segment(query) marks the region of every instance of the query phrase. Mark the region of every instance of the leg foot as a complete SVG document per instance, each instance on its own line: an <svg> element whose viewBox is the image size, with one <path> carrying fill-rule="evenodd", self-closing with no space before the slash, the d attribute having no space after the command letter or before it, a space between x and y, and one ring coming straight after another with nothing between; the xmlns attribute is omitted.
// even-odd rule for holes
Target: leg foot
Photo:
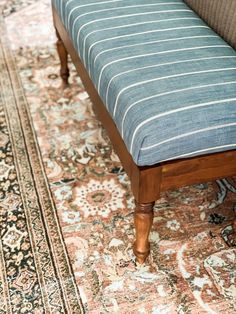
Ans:
<svg viewBox="0 0 236 314"><path fill-rule="evenodd" d="M59 34L57 30L56 29L56 34L58 39L56 44L59 57L61 66L60 71L60 75L62 79L63 87L67 87L68 85L69 70L68 65L68 54L63 42L62 41Z"/></svg>
<svg viewBox="0 0 236 314"><path fill-rule="evenodd" d="M136 233L136 238L133 249L135 255L138 263L143 264L148 256L150 252L150 245L149 240L148 240L153 221L153 207L155 202L150 202L152 203L148 203L142 204L136 203L136 207L134 217L134 221Z"/></svg>

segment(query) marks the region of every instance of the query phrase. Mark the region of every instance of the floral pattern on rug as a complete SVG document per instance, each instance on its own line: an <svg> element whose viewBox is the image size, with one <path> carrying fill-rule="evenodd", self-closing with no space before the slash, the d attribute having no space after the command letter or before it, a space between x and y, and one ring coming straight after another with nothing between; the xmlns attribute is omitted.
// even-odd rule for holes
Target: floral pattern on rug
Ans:
<svg viewBox="0 0 236 314"><path fill-rule="evenodd" d="M8 29L17 51L17 62L24 87L46 172L49 181L66 246L86 313L92 314L109 313L129 314L144 313L156 314L191 313L235 313L236 309L235 302L229 296L223 297L204 261L217 252L228 252L227 237L230 232L230 225L235 215L236 200L235 179L220 180L211 183L195 185L164 193L155 206L154 225L151 232L151 254L144 266L136 265L132 249L132 243L134 239L134 227L133 222L134 200L131 192L129 180L113 150L107 135L94 115L91 102L73 66L70 63L70 86L64 90L60 88L59 63L55 47L45 40L45 36L34 38L34 34L29 28L25 35L25 41L31 43L30 48L14 36L14 19L8 19ZM50 29L49 21L46 13L39 15L38 22ZM28 14L32 8L19 14L18 25L31 18ZM218 279L224 273L228 279L229 272L225 269L218 269ZM47 1L38 1L39 5ZM221 229L227 232L221 235Z"/></svg>
<svg viewBox="0 0 236 314"><path fill-rule="evenodd" d="M36 3L39 0L0 0L0 8L4 17L6 17L12 14L21 10L21 9L31 5L32 4Z"/></svg>
<svg viewBox="0 0 236 314"><path fill-rule="evenodd" d="M12 49L20 49L21 47L34 46L40 46L42 41L46 45L51 45L55 42L56 38L55 31L53 24L53 20L51 10L51 0L42 0L38 1L34 0L8 0L3 8L3 15L6 15L5 19L7 26L7 31L10 44ZM46 21L45 23L41 23L42 19ZM1 0L0 1L0 9L1 7Z"/></svg>
<svg viewBox="0 0 236 314"><path fill-rule="evenodd" d="M73 202L74 206L79 208L79 209L83 214L86 219L90 216L100 216L106 219L113 211L117 211L120 209L126 209L123 201L125 193L124 189L121 189L118 183L116 183L114 179L108 180L99 181L92 179L86 184L84 184L74 189L75 197Z"/></svg>
<svg viewBox="0 0 236 314"><path fill-rule="evenodd" d="M204 260L204 265L206 269L212 278L217 288L223 296L236 299L236 249L232 248L233 249L228 249L217 252L211 255Z"/></svg>
<svg viewBox="0 0 236 314"><path fill-rule="evenodd" d="M70 87L62 91L59 75L59 63L54 47L44 48L19 50L17 60L25 89L47 174L53 194L64 238L72 263L74 272L85 308L90 313L219 313L223 311L234 313L236 309L233 301L229 298L222 298L212 278L204 268L204 260L213 253L227 250L227 245L221 236L221 230L229 225L235 215L234 208L236 202L235 181L231 179L186 187L163 193L161 199L156 202L155 209L154 225L150 236L152 251L147 264L143 266L136 265L132 249L132 243L134 239L133 213L134 209L134 201L130 188L130 182L113 150L105 132L101 127L93 113L91 103L71 63Z"/></svg>
<svg viewBox="0 0 236 314"><path fill-rule="evenodd" d="M63 241L50 191L46 180L44 171L32 128L24 93L15 64L14 57L9 47L4 24L0 20L0 67L1 71L0 82L0 227L0 313L77 313L82 313L83 309L75 280Z"/></svg>

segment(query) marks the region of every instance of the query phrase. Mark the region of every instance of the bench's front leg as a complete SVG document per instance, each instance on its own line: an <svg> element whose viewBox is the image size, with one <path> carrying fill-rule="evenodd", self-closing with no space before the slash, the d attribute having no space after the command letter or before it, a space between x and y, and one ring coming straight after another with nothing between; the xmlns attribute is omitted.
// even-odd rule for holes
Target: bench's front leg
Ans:
<svg viewBox="0 0 236 314"><path fill-rule="evenodd" d="M63 85L63 87L69 86L68 85L69 70L68 65L68 53L60 36L57 30L56 29L56 34L58 39L56 44L61 66L60 71L60 75L62 79Z"/></svg>
<svg viewBox="0 0 236 314"><path fill-rule="evenodd" d="M148 256L150 252L149 234L153 223L153 215L154 217L153 208L155 202L152 202L148 203L136 203L136 207L134 215L134 222L136 234L136 238L133 249L138 263L143 264Z"/></svg>

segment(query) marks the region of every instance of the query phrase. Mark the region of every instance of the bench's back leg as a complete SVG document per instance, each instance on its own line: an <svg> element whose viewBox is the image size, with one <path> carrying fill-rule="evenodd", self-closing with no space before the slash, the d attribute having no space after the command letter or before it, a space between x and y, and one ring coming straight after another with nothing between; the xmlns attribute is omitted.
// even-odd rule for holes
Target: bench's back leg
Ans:
<svg viewBox="0 0 236 314"><path fill-rule="evenodd" d="M69 72L68 63L68 53L60 36L57 30L56 29L56 34L58 39L56 44L61 66L60 71L60 75L62 79L63 85L63 87L69 86L68 85Z"/></svg>

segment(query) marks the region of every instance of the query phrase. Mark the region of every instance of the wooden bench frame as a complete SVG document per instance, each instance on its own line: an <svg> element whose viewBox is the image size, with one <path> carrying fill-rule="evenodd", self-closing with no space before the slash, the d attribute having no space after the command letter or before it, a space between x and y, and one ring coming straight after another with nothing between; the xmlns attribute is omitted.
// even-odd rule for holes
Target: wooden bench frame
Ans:
<svg viewBox="0 0 236 314"><path fill-rule="evenodd" d="M57 48L61 64L60 74L65 85L69 84L68 83L69 72L67 63L69 54L94 105L94 111L109 135L114 148L119 157L121 162L131 181L131 187L136 203L136 207L134 215L134 220L136 235L136 239L134 243L134 253L139 263L144 263L150 252L149 235L153 221L153 206L155 202L159 197L161 192L187 185L195 184L236 175L236 150L221 153L217 153L191 158L174 161L164 162L153 166L141 167L135 164L122 139L118 131L114 122L107 111L75 49L69 36L60 19L55 8L52 6L54 24L58 39L57 44ZM233 223L234 230L236 230L236 219Z"/></svg>

